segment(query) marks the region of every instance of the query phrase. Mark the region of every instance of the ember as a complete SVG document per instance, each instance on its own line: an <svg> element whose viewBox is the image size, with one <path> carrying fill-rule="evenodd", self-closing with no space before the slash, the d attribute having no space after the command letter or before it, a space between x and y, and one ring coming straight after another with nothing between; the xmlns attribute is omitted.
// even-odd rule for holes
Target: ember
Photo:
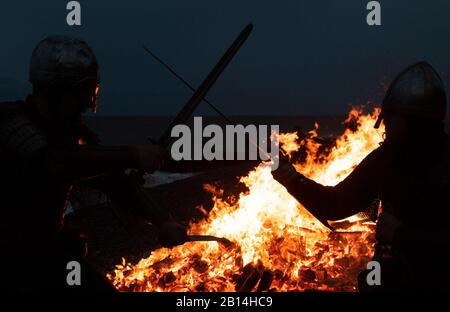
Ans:
<svg viewBox="0 0 450 312"><path fill-rule="evenodd" d="M118 290L129 291L289 291L315 290L336 291L357 291L357 276L373 255L374 232L375 224L358 216L351 217L340 224L346 224L345 229L333 233L310 214L277 182L272 177L269 163L262 163L241 180L248 188L248 192L239 194L239 199L232 204L217 191L213 195L215 203L206 220L190 225L190 234L206 234L227 238L235 244L224 246L215 242L189 242L171 249L163 248L155 251L148 257L135 264L127 263L125 258L108 277ZM361 160L380 144L384 129L372 129L379 112L378 108L373 114L363 115L359 109L352 109L346 123L352 122L353 129L348 129L329 147L323 149L321 141L315 139L317 128L310 136L299 141L295 133L280 135L281 148L289 154L302 150L305 156L296 163L296 169L316 181L325 185L335 185L345 178Z"/></svg>

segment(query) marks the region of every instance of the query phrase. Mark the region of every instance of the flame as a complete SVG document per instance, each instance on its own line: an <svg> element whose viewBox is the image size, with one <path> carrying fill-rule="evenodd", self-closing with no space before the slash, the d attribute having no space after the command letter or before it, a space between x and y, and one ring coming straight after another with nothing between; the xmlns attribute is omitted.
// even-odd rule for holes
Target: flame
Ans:
<svg viewBox="0 0 450 312"><path fill-rule="evenodd" d="M135 264L127 263L125 258L108 277L116 288L123 291L227 291L250 290L299 291L304 290L357 291L357 276L373 255L374 224L355 215L343 221L350 225L342 232L332 232L309 213L288 193L284 187L272 178L269 163L261 164L239 181L248 186L248 191L240 194L238 199L232 200L223 197L223 192L205 184L205 189L212 193L215 204L205 220L190 225L189 234L201 233L226 238L233 242L233 246L224 246L216 242L189 242L171 249L163 248L153 251L151 255ZM328 146L318 139L318 124L309 136L298 142L298 133L280 134L280 146L286 154L291 155L295 152L304 151L305 158L295 164L296 170L324 185L335 185L344 179L364 157L377 147L382 140L383 129L374 129L373 125L379 113L379 109L365 116L359 109L352 109L345 123L353 125Z"/></svg>

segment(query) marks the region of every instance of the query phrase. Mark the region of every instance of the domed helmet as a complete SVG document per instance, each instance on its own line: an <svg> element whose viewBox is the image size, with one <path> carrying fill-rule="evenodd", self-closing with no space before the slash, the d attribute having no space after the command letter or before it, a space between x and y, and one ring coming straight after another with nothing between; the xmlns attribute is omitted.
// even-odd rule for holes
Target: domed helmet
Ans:
<svg viewBox="0 0 450 312"><path fill-rule="evenodd" d="M62 36L50 36L41 41L33 51L30 62L29 76L29 80L34 87L43 88L50 88L59 90L80 88L78 89L90 92L91 100L90 108L95 112L97 108L97 100L99 89L99 67L95 55L90 47L83 40Z"/></svg>
<svg viewBox="0 0 450 312"><path fill-rule="evenodd" d="M446 114L446 95L443 83L440 77L434 68L428 63L423 61L411 65L400 72L390 85L383 100L381 112L375 125L377 129L384 117L390 114L399 114L409 116L416 116L420 118L443 121Z"/></svg>

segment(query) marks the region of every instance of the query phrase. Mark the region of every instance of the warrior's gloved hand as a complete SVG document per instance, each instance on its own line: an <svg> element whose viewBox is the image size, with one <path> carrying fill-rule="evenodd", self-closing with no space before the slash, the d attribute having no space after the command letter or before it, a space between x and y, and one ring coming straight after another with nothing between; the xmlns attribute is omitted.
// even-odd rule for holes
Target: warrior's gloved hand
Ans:
<svg viewBox="0 0 450 312"><path fill-rule="evenodd" d="M159 240L162 246L171 248L172 247L183 244L188 240L187 229L182 225L174 221L169 221L162 224L160 228L159 236Z"/></svg>
<svg viewBox="0 0 450 312"><path fill-rule="evenodd" d="M391 214L385 211L383 211L378 219L377 223L376 238L379 243L384 244L392 245L394 240L397 229L401 226L401 221L399 220Z"/></svg>
<svg viewBox="0 0 450 312"><path fill-rule="evenodd" d="M272 175L276 181L277 180L280 183L285 186L293 182L298 179L301 175L302 174L298 173L291 163L285 158L280 159L280 160L278 168L274 171L272 171Z"/></svg>
<svg viewBox="0 0 450 312"><path fill-rule="evenodd" d="M131 151L132 149L134 167L137 169L142 169L148 173L152 173L157 170L161 167L164 161L167 156L166 150L160 146L155 144L149 144L147 145L141 145L131 146Z"/></svg>

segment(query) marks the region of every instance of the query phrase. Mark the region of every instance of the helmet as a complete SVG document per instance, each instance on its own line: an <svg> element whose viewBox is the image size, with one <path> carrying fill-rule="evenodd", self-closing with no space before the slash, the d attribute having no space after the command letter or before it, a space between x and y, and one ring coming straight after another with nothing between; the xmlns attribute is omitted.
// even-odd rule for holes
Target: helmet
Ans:
<svg viewBox="0 0 450 312"><path fill-rule="evenodd" d="M446 112L446 95L442 81L435 69L428 63L423 61L411 65L400 72L390 85L383 100L382 109L374 128L378 128L382 120L386 114L398 114L410 116L416 116L428 119L441 121L445 118Z"/></svg>
<svg viewBox="0 0 450 312"><path fill-rule="evenodd" d="M83 40L61 36L50 36L40 42L33 51L30 62L29 79L33 86L40 87L57 89L85 87L92 92L92 109L96 111L96 101L98 93L99 75L99 67L95 55L90 47Z"/></svg>

